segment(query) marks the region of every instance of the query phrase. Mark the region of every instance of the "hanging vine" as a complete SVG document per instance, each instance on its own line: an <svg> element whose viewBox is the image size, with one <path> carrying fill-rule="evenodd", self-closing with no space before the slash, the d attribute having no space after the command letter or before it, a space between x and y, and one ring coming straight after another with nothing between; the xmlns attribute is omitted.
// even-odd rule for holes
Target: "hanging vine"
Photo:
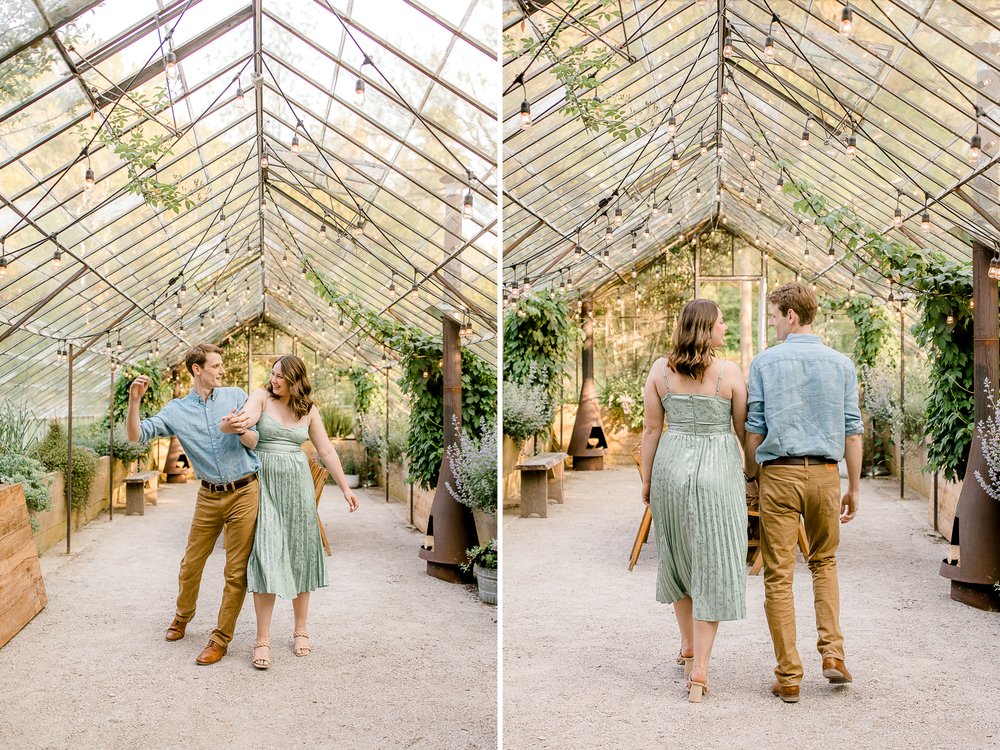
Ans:
<svg viewBox="0 0 1000 750"><path fill-rule="evenodd" d="M794 180L785 186L785 192L798 198L793 205L798 212L813 217L848 249L844 263L855 257L859 273L866 266L911 294L919 317L910 329L918 344L928 350L931 367L929 392L926 405L927 433L929 437L927 471L939 472L950 482L964 478L972 438L974 414L972 317L970 303L972 296L972 262L958 262L933 249L924 250L893 240L861 221L848 206L830 208L827 197L819 193L806 181Z"/></svg>
<svg viewBox="0 0 1000 750"><path fill-rule="evenodd" d="M441 337L384 317L367 307L356 295L342 291L335 283L310 269L308 275L317 294L334 305L347 323L397 355L402 373L397 382L410 400L410 419L405 450L410 462L408 480L428 490L435 488L444 451L444 394ZM462 352L462 428L468 435L475 435L475 428L481 420L494 418L496 414L496 372L484 360L468 350Z"/></svg>
<svg viewBox="0 0 1000 750"><path fill-rule="evenodd" d="M628 61L619 53L588 38L562 51L561 35L573 30L573 26L564 24L563 18L549 18L541 31L542 39L527 36L517 39L507 33L503 37L505 51L508 56L543 55L552 63L549 71L563 85L564 101L559 113L572 117L579 117L585 128L596 133L602 132L625 142L630 136L641 137L647 130L634 123L635 115L630 106L628 95L618 94L602 98L599 93L601 73L619 68ZM614 0L601 0L597 8L586 16L576 18L577 22L599 33L602 24L620 17L620 12L614 7ZM571 14L579 2L573 2L567 10Z"/></svg>

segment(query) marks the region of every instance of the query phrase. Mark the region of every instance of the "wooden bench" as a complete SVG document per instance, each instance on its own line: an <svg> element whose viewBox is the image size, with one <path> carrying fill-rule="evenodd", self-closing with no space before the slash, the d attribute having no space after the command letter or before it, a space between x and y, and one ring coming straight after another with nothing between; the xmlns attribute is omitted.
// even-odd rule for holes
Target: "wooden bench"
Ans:
<svg viewBox="0 0 1000 750"><path fill-rule="evenodd" d="M146 501L155 506L157 502L158 483L160 474L154 470L148 470L125 477L126 495L126 515L144 515L144 508Z"/></svg>
<svg viewBox="0 0 1000 750"><path fill-rule="evenodd" d="M524 518L536 513L541 518L547 517L547 501L551 498L560 504L564 502L563 488L562 484L564 461L568 455L563 452L537 454L514 467L521 472L521 487L520 516Z"/></svg>

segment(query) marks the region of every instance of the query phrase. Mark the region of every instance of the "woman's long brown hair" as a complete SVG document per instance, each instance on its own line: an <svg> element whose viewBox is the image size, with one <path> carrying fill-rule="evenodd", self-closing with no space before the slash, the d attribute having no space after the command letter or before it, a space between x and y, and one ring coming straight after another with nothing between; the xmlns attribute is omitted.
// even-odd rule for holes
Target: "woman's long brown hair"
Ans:
<svg viewBox="0 0 1000 750"><path fill-rule="evenodd" d="M300 419L310 412L313 403L310 397L311 393L311 387L303 360L295 355L288 354L280 357L277 361L281 367L281 373L289 392L289 406L296 419ZM272 398L277 398L271 388L270 382L268 382L267 389Z"/></svg>
<svg viewBox="0 0 1000 750"><path fill-rule="evenodd" d="M672 349L667 358L668 365L673 371L696 380L701 381L712 360L712 331L720 313L720 309L716 302L706 299L696 299L687 303L682 310L673 334Z"/></svg>

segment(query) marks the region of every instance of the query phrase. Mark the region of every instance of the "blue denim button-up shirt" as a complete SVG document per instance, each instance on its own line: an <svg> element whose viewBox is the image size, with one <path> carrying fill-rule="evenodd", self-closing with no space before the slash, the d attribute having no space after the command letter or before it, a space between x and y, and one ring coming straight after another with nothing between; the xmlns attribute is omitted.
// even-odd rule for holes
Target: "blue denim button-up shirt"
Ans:
<svg viewBox="0 0 1000 750"><path fill-rule="evenodd" d="M193 389L186 397L173 399L157 414L140 422L140 442L147 442L154 437L177 436L198 478L214 484L228 483L259 470L260 463L256 455L243 446L238 435L222 433L219 428L220 421L235 408L242 408L249 397L241 388L233 387L214 388L207 400L203 400Z"/></svg>
<svg viewBox="0 0 1000 750"><path fill-rule="evenodd" d="M863 424L858 403L858 383L854 364L848 357L824 345L818 336L810 334L789 334L785 342L758 354L751 364L748 388L748 413L745 425L746 431L766 436L755 454L758 463L784 456L823 456L840 461L844 456L845 436L863 433Z"/></svg>

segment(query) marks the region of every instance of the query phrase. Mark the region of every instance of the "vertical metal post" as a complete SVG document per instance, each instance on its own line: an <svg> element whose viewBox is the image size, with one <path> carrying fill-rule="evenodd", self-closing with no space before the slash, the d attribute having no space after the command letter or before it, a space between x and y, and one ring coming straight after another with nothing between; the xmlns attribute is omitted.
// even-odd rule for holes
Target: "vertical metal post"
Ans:
<svg viewBox="0 0 1000 750"><path fill-rule="evenodd" d="M112 358L111 367L110 389L109 398L109 477L108 481L109 497L109 522L113 517L113 497L114 479L113 475L114 463L114 398L115 364Z"/></svg>
<svg viewBox="0 0 1000 750"><path fill-rule="evenodd" d="M251 340L252 340L251 330L248 326L246 330L247 340L247 392L248 394L252 392L252 346Z"/></svg>
<svg viewBox="0 0 1000 750"><path fill-rule="evenodd" d="M388 454L389 450L389 409L390 405L389 400L389 378L390 369L387 365L385 370L386 406L385 436L384 465L385 487L385 502L389 503L389 458Z"/></svg>
<svg viewBox="0 0 1000 750"><path fill-rule="evenodd" d="M899 446L900 499L903 499L905 490L905 439L903 433L903 424L905 420L905 357L904 347L905 319L903 302L900 306L900 383L899 400L901 417L899 429Z"/></svg>
<svg viewBox="0 0 1000 750"><path fill-rule="evenodd" d="M73 404L72 399L73 387L74 346L71 342L69 346L68 361L68 409L67 432L67 461L66 476L64 484L66 508L66 555L71 554L71 519L72 497L72 466Z"/></svg>

